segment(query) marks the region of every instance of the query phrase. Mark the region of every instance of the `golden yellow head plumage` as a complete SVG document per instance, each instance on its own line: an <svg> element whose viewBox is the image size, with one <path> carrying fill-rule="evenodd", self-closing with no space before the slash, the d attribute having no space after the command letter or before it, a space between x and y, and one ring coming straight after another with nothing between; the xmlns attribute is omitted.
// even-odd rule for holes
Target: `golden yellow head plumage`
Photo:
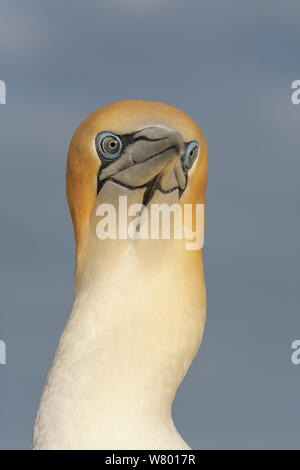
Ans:
<svg viewBox="0 0 300 470"><path fill-rule="evenodd" d="M108 180L114 181L123 187L133 189L143 187L148 199L156 189L166 194L176 190L181 203L204 203L207 173L207 151L205 139L201 131L194 121L183 112L167 104L152 102L131 100L113 103L98 110L85 119L76 131L70 144L67 167L67 197L75 234L78 255L84 233L87 227L92 209L99 194L101 201L101 186ZM104 154L105 145L115 145L119 153L117 157ZM185 163L189 157L185 152L189 152L192 159ZM104 142L98 142L99 137L104 136ZM111 143L111 134L115 140Z"/></svg>

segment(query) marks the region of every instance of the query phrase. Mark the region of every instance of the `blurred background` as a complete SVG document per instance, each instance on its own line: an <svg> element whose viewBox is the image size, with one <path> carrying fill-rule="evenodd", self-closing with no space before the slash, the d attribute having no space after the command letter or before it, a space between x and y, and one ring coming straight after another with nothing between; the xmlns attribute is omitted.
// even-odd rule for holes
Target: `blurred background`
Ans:
<svg viewBox="0 0 300 470"><path fill-rule="evenodd" d="M49 2L34 0L2 0L0 6L0 77L7 85L7 105L0 105L0 260L1 309L0 314L0 337L7 345L7 364L0 366L0 449L29 449L35 415L45 378L72 303L74 242L65 196L65 171L67 150L72 134L83 119L97 108L119 99L138 99L162 101L181 108L197 122L206 136L209 152L209 170L206 219L205 266L208 298L207 325L199 353L178 392L173 411L175 423L186 441L195 449L300 448L299 434L300 416L299 403L300 367L291 364L291 342L300 338L299 294L299 235L300 107L291 103L291 83L299 78L300 4L297 0L102 0L53 0Z"/></svg>

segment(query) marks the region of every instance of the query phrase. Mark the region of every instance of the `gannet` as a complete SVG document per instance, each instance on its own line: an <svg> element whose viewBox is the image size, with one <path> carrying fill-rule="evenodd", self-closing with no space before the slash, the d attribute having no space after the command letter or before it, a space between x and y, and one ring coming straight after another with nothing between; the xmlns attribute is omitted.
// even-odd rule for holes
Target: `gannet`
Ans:
<svg viewBox="0 0 300 470"><path fill-rule="evenodd" d="M200 346L206 319L206 295L202 256L202 250L186 250L184 240L173 239L146 240L129 238L100 240L96 234L98 205L104 202L116 205L120 195L128 197L128 203L144 204L148 208L152 204L204 204L207 173L207 151L205 139L199 127L182 111L164 103L131 100L113 103L94 112L81 123L71 141L68 154L66 177L66 193L75 235L76 248L74 301L43 390L34 426L32 449L108 449L112 450L137 449L190 449L173 424L171 409L176 392Z"/></svg>

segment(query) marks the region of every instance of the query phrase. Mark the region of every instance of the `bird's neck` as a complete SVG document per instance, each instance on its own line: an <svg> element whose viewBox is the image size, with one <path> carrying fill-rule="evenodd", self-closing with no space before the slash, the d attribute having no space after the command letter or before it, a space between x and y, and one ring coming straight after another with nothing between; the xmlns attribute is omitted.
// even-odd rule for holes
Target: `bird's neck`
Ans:
<svg viewBox="0 0 300 470"><path fill-rule="evenodd" d="M160 444L154 439L172 439L165 447L184 446L172 423L171 407L176 391L198 349L204 328L205 314L205 291L201 254L185 253L181 241L118 241L112 240L99 242L91 235L77 282L74 302L71 314L63 332L48 381L56 384L56 415L64 428L69 415L74 428L86 429L87 434L94 428L88 442L93 448L100 445L93 439L101 439L102 446L126 446L139 445L150 447L152 438L154 448ZM130 445L130 439L134 439L134 443Z"/></svg>

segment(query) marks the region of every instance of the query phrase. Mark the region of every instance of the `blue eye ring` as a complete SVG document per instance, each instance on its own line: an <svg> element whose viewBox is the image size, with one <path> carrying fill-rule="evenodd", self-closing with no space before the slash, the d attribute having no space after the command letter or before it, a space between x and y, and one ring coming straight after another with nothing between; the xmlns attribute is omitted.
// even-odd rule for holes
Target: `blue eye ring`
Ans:
<svg viewBox="0 0 300 470"><path fill-rule="evenodd" d="M110 132L104 132L97 135L96 140L96 146L98 154L105 159L110 160L116 159L120 155L123 145L122 141L120 137Z"/></svg>
<svg viewBox="0 0 300 470"><path fill-rule="evenodd" d="M186 168L189 169L191 168L197 156L198 152L198 144L196 141L192 141L194 142L189 143L188 147L187 147L184 159L184 163Z"/></svg>

